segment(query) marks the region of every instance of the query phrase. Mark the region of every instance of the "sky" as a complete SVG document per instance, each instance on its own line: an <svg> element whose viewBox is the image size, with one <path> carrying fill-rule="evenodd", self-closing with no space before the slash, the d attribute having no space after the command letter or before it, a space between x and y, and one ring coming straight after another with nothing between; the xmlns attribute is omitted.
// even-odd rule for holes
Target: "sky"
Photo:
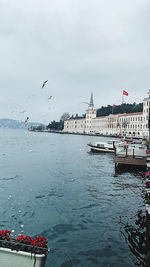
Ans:
<svg viewBox="0 0 150 267"><path fill-rule="evenodd" d="M70 115L78 113L80 115L84 114L88 106L82 102L89 102L91 93L93 91L95 109L106 105L121 104L123 89L130 93L128 97L124 97L125 103L141 102L146 95L150 87L150 0L144 0L44 0L0 0L0 112L0 118L8 118L20 120L25 120L28 115L30 120L47 124L53 120L59 120L61 116L64 112L68 112ZM49 80L42 90L42 84L45 80ZM53 98L48 99L49 95Z"/></svg>

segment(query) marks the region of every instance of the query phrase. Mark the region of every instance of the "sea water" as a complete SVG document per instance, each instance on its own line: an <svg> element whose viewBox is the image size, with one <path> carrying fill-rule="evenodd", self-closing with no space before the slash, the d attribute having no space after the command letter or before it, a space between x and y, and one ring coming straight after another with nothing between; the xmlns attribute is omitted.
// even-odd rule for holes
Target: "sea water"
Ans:
<svg viewBox="0 0 150 267"><path fill-rule="evenodd" d="M83 266L87 267L99 266L112 267L143 266L144 258L148 248L142 249L139 242L139 236L144 237L146 232L145 221L144 190L145 184L143 172L127 170L116 172L114 167L113 154L94 154L89 152L90 148L86 144L90 142L94 143L97 141L106 141L107 138L76 135L56 134L41 132L30 132L26 130L18 130L0 129L0 229L6 229L15 230L15 234L22 233L33 236L38 235L45 236L48 240L48 245L51 251L48 256L46 267L52 266L53 267Z"/></svg>

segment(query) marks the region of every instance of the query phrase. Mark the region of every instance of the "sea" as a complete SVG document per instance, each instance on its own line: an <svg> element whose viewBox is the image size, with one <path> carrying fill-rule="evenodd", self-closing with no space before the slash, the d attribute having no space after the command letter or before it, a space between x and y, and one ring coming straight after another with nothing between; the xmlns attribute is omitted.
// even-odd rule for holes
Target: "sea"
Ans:
<svg viewBox="0 0 150 267"><path fill-rule="evenodd" d="M48 245L50 252L47 258L46 267L68 267L73 266L92 267L96 266L101 267L115 267L144 266L145 257L149 249L149 242L147 242L147 217L144 203L145 195L145 186L144 171L135 169L125 169L115 170L113 154L98 154L92 153L86 144L109 140L105 137L99 137L78 135L60 134L41 132L32 132L24 130L0 129L0 229L5 229L14 230L14 235L21 233L32 236L39 235L46 237L48 240Z"/></svg>

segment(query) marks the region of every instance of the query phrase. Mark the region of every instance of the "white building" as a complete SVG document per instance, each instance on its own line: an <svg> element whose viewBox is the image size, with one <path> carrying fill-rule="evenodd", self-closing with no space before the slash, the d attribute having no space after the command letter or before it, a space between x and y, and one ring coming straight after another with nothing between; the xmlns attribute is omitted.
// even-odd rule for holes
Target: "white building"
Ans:
<svg viewBox="0 0 150 267"><path fill-rule="evenodd" d="M121 133L130 136L136 136L147 137L148 135L148 119L149 115L150 99L150 90L148 93L148 97L143 100L143 112L118 114L110 114L109 116L97 117L96 118L97 111L94 107L93 100L93 94L91 94L91 98L90 101L89 106L86 112L85 118L81 117L71 118L65 121L64 124L64 129L63 131L70 133L85 133L89 134L91 133L108 135L111 134L119 134Z"/></svg>
<svg viewBox="0 0 150 267"><path fill-rule="evenodd" d="M119 114L119 121L118 119L119 124L118 125L120 129L120 132L127 135L136 136L143 136L143 137L148 135L148 132L146 131L145 130L146 127L143 115L143 112L137 112L137 113Z"/></svg>

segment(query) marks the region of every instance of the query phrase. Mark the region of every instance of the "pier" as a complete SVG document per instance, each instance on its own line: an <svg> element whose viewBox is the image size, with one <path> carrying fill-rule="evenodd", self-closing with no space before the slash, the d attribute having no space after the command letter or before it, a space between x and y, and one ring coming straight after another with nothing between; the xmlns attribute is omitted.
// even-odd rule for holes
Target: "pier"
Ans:
<svg viewBox="0 0 150 267"><path fill-rule="evenodd" d="M142 144L131 144L123 143L125 144L120 144L120 145L115 147L115 153L114 160L115 166L116 168L121 165L126 165L135 166L139 167L146 168L147 164L146 146Z"/></svg>

